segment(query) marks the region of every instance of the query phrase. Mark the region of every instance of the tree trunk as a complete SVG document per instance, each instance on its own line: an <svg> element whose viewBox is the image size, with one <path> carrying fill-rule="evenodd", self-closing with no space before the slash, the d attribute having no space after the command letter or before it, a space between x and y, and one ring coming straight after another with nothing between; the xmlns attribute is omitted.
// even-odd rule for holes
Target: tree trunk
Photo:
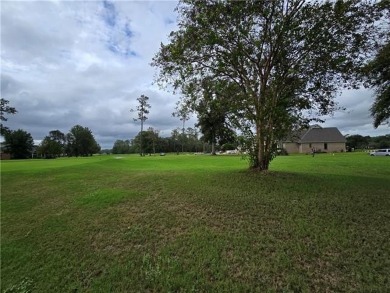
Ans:
<svg viewBox="0 0 390 293"><path fill-rule="evenodd" d="M212 138L212 144L211 147L212 145L211 155L216 155L215 148L215 133L213 133Z"/></svg>
<svg viewBox="0 0 390 293"><path fill-rule="evenodd" d="M140 156L143 156L142 139L143 133L143 122L141 119L141 125L140 140Z"/></svg>
<svg viewBox="0 0 390 293"><path fill-rule="evenodd" d="M183 123L182 134L182 151L181 151L183 154L184 150L184 140L185 126L185 119L183 119Z"/></svg>
<svg viewBox="0 0 390 293"><path fill-rule="evenodd" d="M261 172L264 171L268 171L269 167L270 160L269 159L269 148L266 148L265 139L263 132L262 133L261 128L258 124L257 126L256 137L256 145L257 145L253 151L254 152L253 157L251 169L256 170Z"/></svg>
<svg viewBox="0 0 390 293"><path fill-rule="evenodd" d="M215 144L213 141L212 143L211 147L212 145L211 155L216 155L215 148Z"/></svg>

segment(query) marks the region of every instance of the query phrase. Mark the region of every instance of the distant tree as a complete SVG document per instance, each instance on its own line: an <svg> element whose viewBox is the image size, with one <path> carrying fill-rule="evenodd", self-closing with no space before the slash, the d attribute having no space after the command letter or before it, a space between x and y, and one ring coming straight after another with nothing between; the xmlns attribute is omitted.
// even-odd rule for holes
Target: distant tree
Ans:
<svg viewBox="0 0 390 293"><path fill-rule="evenodd" d="M60 144L53 140L48 136L46 136L42 141L37 150L38 154L46 158L55 158L59 156L63 153L64 149L63 148Z"/></svg>
<svg viewBox="0 0 390 293"><path fill-rule="evenodd" d="M176 104L175 112L172 113L173 118L174 117L178 117L182 123L182 136L181 136L183 140L181 141L182 147L182 153L184 150L184 141L186 137L185 134L185 122L189 120L191 116L191 110L190 106L186 103L181 103L179 100Z"/></svg>
<svg viewBox="0 0 390 293"><path fill-rule="evenodd" d="M61 145L64 146L66 142L66 137L64 133L63 133L59 130L53 130L49 132L49 136L52 140L57 142Z"/></svg>
<svg viewBox="0 0 390 293"><path fill-rule="evenodd" d="M370 140L370 147L373 148L390 148L390 134L389 134L381 136L373 137Z"/></svg>
<svg viewBox="0 0 390 293"><path fill-rule="evenodd" d="M372 52L376 41L378 28L382 23L376 19L376 1L319 1L292 0L270 1L256 1L182 0L177 8L179 15L178 30L170 34L170 39L167 45L162 45L152 64L160 69L158 81L163 84L168 83L190 100L198 101L204 99L202 83L206 80L210 80L217 84L226 82L226 87L214 92L227 98L230 113L234 118L235 124L248 139L248 151L250 158L250 167L260 171L267 171L277 146L276 142L298 125L308 125L311 119L319 120L320 116L332 113L337 107L335 97L341 87L357 87L357 69L361 67Z"/></svg>
<svg viewBox="0 0 390 293"><path fill-rule="evenodd" d="M66 137L65 134L58 130L52 130L54 131L50 131L49 135L44 138L39 146L37 151L38 153L46 158L53 158L57 157L61 155L65 152Z"/></svg>
<svg viewBox="0 0 390 293"><path fill-rule="evenodd" d="M181 128L177 128L171 131L171 139L173 143L173 152L177 152L175 153L179 154L180 134L181 130L179 129Z"/></svg>
<svg viewBox="0 0 390 293"><path fill-rule="evenodd" d="M198 122L195 126L199 127L204 139L211 144L212 148L212 156L216 154L215 144L217 143L222 144L231 139L234 133L229 124L228 123L226 105L216 94L203 90L204 97L195 108L198 114Z"/></svg>
<svg viewBox="0 0 390 293"><path fill-rule="evenodd" d="M138 133L136 137L135 136L133 140L134 144L139 146L141 145L140 143L142 139L143 145L143 152L145 155L145 153L149 154L156 153L156 148L159 149L158 143L159 139L158 134L160 133L151 127L149 127L148 130L141 132Z"/></svg>
<svg viewBox="0 0 390 293"><path fill-rule="evenodd" d="M34 142L31 134L21 129L14 131L10 130L6 131L4 136L5 140L5 151L11 154L12 158L17 159L23 159L30 158L34 148Z"/></svg>
<svg viewBox="0 0 390 293"><path fill-rule="evenodd" d="M149 110L152 106L148 103L149 97L145 96L146 95L141 95L137 100L139 104L136 109L138 117L133 119L135 120L133 121L140 121L141 125L141 134L142 134L143 130L143 126L144 122L149 118L145 115L149 114ZM142 156L144 155L142 138L144 136L140 135L140 155ZM129 111L134 112L133 108Z"/></svg>
<svg viewBox="0 0 390 293"><path fill-rule="evenodd" d="M370 136L366 136L364 137L361 135L351 135L346 137L347 142L346 143L349 148L360 149L366 149L369 147L370 141Z"/></svg>
<svg viewBox="0 0 390 293"><path fill-rule="evenodd" d="M79 125L76 125L71 128L70 132L66 136L67 143L66 150L68 156L88 156L100 152L100 147L96 141L90 129L86 127L83 127Z"/></svg>
<svg viewBox="0 0 390 293"><path fill-rule="evenodd" d="M9 101L3 98L1 98L0 101L0 118L1 122L0 127L0 133L1 135L5 135L8 131L9 133L9 128L4 126L3 123L3 121L7 121L9 119L5 117L5 114L13 114L17 113L17 110L13 107L8 106L9 102Z"/></svg>
<svg viewBox="0 0 390 293"><path fill-rule="evenodd" d="M113 147L112 152L114 154L129 154L131 151L130 147L131 149L130 141L128 140L116 140Z"/></svg>
<svg viewBox="0 0 390 293"><path fill-rule="evenodd" d="M154 154L156 153L156 149L160 149L159 144L158 146L159 140L159 135L160 131L156 129L152 128L154 127L149 127L147 130L148 137L151 142L152 146L152 150Z"/></svg>
<svg viewBox="0 0 390 293"><path fill-rule="evenodd" d="M199 132L197 128L188 127L186 130L187 144L187 151L198 152L202 150L202 143L199 139Z"/></svg>

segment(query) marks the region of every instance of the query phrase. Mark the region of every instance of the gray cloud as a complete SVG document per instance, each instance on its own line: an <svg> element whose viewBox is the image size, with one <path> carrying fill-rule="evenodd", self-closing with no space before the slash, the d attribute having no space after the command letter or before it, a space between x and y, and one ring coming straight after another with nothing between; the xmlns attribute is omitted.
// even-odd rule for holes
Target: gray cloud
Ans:
<svg viewBox="0 0 390 293"><path fill-rule="evenodd" d="M345 110L335 112L333 116L327 118L323 126L338 127L343 134L357 134L375 136L384 135L390 133L389 127L384 125L374 129L373 124L373 119L370 115L369 110L374 100L374 91L367 89L362 89L358 90L345 90L338 99L340 106L345 108Z"/></svg>

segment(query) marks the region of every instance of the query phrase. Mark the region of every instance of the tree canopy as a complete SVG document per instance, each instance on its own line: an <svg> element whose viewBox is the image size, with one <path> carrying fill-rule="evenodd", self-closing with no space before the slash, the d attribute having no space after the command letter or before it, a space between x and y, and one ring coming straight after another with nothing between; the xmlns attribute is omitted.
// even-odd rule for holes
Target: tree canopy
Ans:
<svg viewBox="0 0 390 293"><path fill-rule="evenodd" d="M34 146L34 142L31 134L21 129L14 131L10 130L6 131L4 136L5 138L5 151L11 154L12 158L17 159L23 159L30 158L33 151Z"/></svg>
<svg viewBox="0 0 390 293"><path fill-rule="evenodd" d="M204 140L208 141L212 146L212 154L215 155L215 145L217 142L221 145L225 144L224 143L232 140L234 136L234 132L228 123L227 116L227 108L221 99L214 94L204 92L204 98L197 104L195 108L198 114L198 122L196 126L200 128L200 130L203 135Z"/></svg>
<svg viewBox="0 0 390 293"><path fill-rule="evenodd" d="M90 129L79 125L76 125L71 128L69 132L66 136L67 145L66 146L66 152L68 156L88 156L100 152L100 146L96 141Z"/></svg>
<svg viewBox="0 0 390 293"><path fill-rule="evenodd" d="M54 158L64 154L65 150L66 142L66 138L65 134L58 130L53 130L49 132L49 135L44 138L38 148L38 153L46 158Z"/></svg>
<svg viewBox="0 0 390 293"><path fill-rule="evenodd" d="M371 108L371 113L374 118L374 127L376 128L390 118L390 41L384 46L382 47L376 56L368 65L365 69L369 80L370 85L376 89L376 97L374 102Z"/></svg>
<svg viewBox="0 0 390 293"><path fill-rule="evenodd" d="M229 107L230 119L248 140L248 150L250 157L250 167L260 170L267 170L275 152L277 140L283 138L288 132L333 111L338 108L334 98L341 86L356 87L357 69L363 66L375 45L377 26L376 6L374 1L306 1L302 0L258 1L226 1L210 0L204 1L184 0L178 5L179 19L179 29L171 33L169 43L163 44L151 63L160 69L157 80L162 84L170 84L188 100L195 102L204 99L205 81L211 91L221 97Z"/></svg>
<svg viewBox="0 0 390 293"><path fill-rule="evenodd" d="M1 135L5 135L5 133L9 132L9 128L3 125L3 121L7 121L9 119L7 118L6 118L5 114L13 114L17 113L17 110L13 107L11 107L7 104L9 104L9 101L3 98L1 98L0 101L0 122L1 120L0 129L0 133Z"/></svg>

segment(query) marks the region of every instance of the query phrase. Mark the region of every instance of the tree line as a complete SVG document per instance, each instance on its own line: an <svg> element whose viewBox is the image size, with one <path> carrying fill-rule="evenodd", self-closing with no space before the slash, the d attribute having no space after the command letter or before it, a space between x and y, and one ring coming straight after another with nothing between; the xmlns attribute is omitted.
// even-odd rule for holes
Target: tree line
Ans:
<svg viewBox="0 0 390 293"><path fill-rule="evenodd" d="M26 131L21 129L16 130L12 130L3 125L3 121L7 121L9 119L4 115L9 114L16 114L17 110L13 107L8 106L9 101L1 97L1 134L4 138L4 142L0 151L11 154L11 158L18 159L24 159L33 157L54 158L61 156L91 156L91 155L99 152L101 148L96 141L92 132L89 128L78 125L73 126L67 134L62 133L60 130L51 130L38 146L34 146L34 141L32 135Z"/></svg>
<svg viewBox="0 0 390 293"><path fill-rule="evenodd" d="M101 149L99 144L96 141L92 132L88 127L84 127L80 125L75 125L70 129L69 133L65 134L58 130L49 131L49 135L45 137L37 149L37 155L42 157L49 158L53 158L61 156L91 156L94 154L99 153Z"/></svg>
<svg viewBox="0 0 390 293"><path fill-rule="evenodd" d="M142 156L158 152L210 152L215 156L217 148L220 150L236 148L236 135L232 127L228 122L226 109L222 103L218 100L202 101L195 109L191 109L188 104L177 102L175 110L172 114L173 117L179 118L182 124L182 128L177 128L172 131L170 137L159 137L159 131L149 127L147 131L143 130L144 123L148 118L149 110L151 106L149 103L149 97L145 95L141 95L137 100L138 104L136 111L130 108L130 112L136 112L138 118L132 118L135 122L139 121L141 129L139 133L131 140L117 140L112 148L113 153L138 153ZM198 122L194 128L189 127L186 129L185 124L189 119L193 112L197 112Z"/></svg>
<svg viewBox="0 0 390 293"><path fill-rule="evenodd" d="M389 148L390 146L390 134L385 135L381 136L372 137L370 136L364 136L357 134L355 135L347 135L346 137L347 143L346 141L347 150L351 151L354 150L365 150L372 149Z"/></svg>
<svg viewBox="0 0 390 293"><path fill-rule="evenodd" d="M38 146L35 146L33 138L30 133L22 129L14 130L10 130L4 133L4 141L2 149L2 152L10 154L12 159L25 159L33 157L48 158L54 158L62 156L90 156L99 152L100 151L100 147L89 128L76 125L70 129L69 133L65 134L58 130L51 130Z"/></svg>
<svg viewBox="0 0 390 293"><path fill-rule="evenodd" d="M184 130L179 128L172 130L170 136L166 137L161 137L159 131L151 127L149 127L146 131L140 132L132 139L126 140L121 140L119 139L114 142L113 149L108 151L117 154L124 154L141 153L141 140L142 142L143 154L150 154L173 153L179 154L184 152L199 153L211 153L217 151L235 150L238 147L237 138L232 136L230 140L216 140L217 144L214 144L203 135L202 135L200 131L195 128L189 127Z"/></svg>

